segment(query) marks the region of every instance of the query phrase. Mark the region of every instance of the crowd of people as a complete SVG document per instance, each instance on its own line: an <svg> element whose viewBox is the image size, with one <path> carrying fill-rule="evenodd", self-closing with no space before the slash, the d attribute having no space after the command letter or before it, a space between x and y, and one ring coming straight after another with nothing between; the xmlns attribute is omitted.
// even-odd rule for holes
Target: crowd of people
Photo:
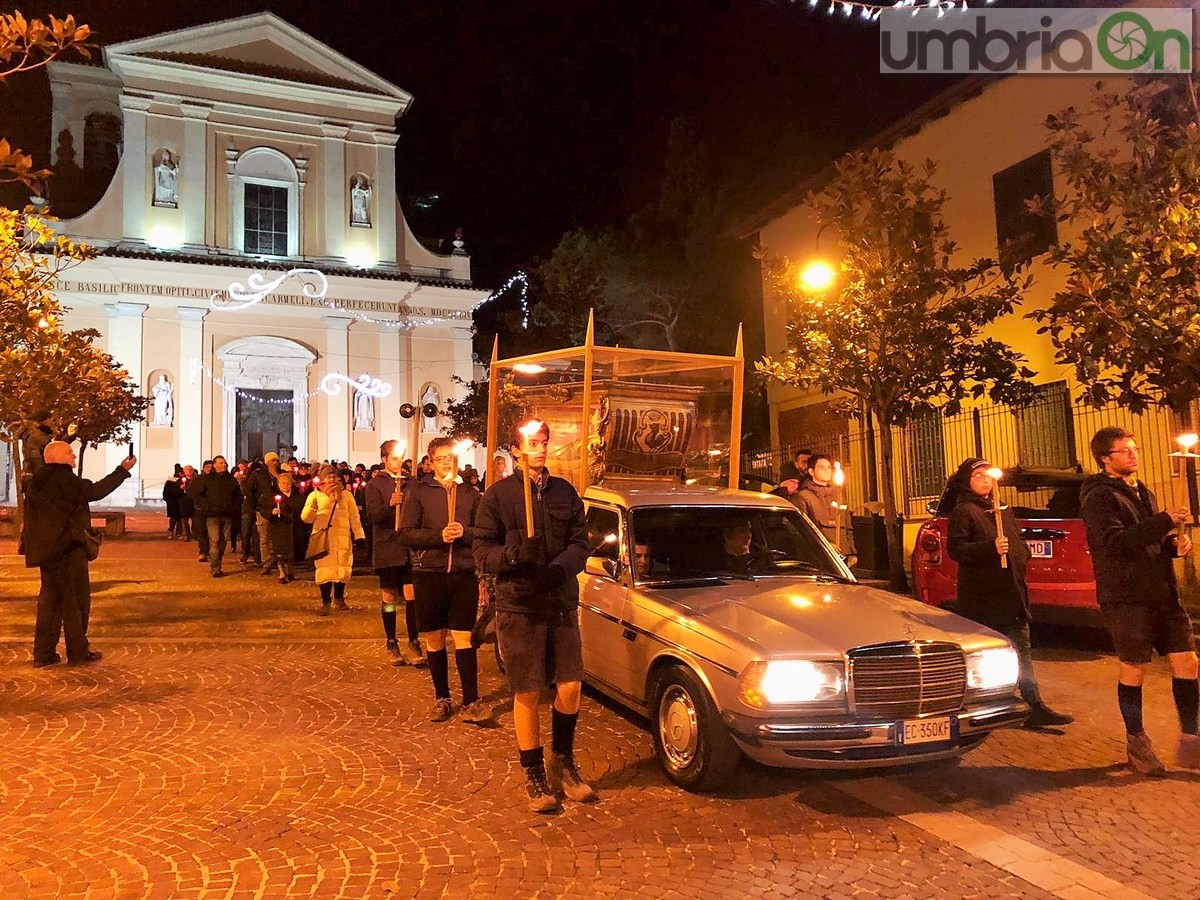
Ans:
<svg viewBox="0 0 1200 900"><path fill-rule="evenodd" d="M398 441L384 441L377 466L282 464L275 454L230 469L220 456L199 471L182 465L166 487L170 538L198 541L200 557L219 578L227 548L287 584L299 559L312 560L322 616L346 605L355 542L369 537L386 647L395 664L427 667L434 699L429 720L444 723L456 714L449 678L449 646L453 646L461 694L457 709L463 721L482 725L494 714L479 696L477 655L480 610L494 616L496 638L512 692L515 736L530 810L548 813L561 807L560 795L586 803L597 795L577 771L574 752L583 670L576 580L590 551L582 500L571 484L545 468L551 434L544 422L511 433L510 450L523 465L508 478L505 458L496 456L485 492L474 470L460 468L450 438L435 438L415 469L397 453ZM1136 772L1159 777L1167 773L1142 725L1142 686L1153 652L1168 658L1181 731L1176 760L1187 768L1200 768L1198 667L1192 625L1179 596L1172 560L1191 552L1186 509L1159 510L1155 497L1138 477L1138 449L1132 433L1107 427L1096 433L1090 448L1100 470L1083 484L1081 502L1100 608L1119 657L1117 704L1127 732L1127 761ZM137 462L132 456L95 484L74 474L75 454L65 441L47 441L25 481L26 515L21 551L42 572L33 653L35 667L61 663L56 647L64 633L68 664L89 664L102 658L86 639L91 600L87 566L99 550L90 533L88 504L113 492ZM948 554L958 562L960 611L1008 635L1019 652L1021 694L1031 704L1034 725L1063 725L1073 720L1042 702L1031 660L1024 546L1011 512L997 526L990 499L996 489L987 460L970 458L950 478L958 500L949 522ZM822 502L832 466L821 454L797 455L795 474L781 490L800 499L816 525L827 530ZM730 527L723 546L731 568L749 555L752 532ZM552 689L551 754L543 752L539 700ZM641 543L632 548L639 573L653 572L653 548ZM398 641L398 612L404 609L407 642ZM531 513L525 505L525 480L532 494Z"/></svg>

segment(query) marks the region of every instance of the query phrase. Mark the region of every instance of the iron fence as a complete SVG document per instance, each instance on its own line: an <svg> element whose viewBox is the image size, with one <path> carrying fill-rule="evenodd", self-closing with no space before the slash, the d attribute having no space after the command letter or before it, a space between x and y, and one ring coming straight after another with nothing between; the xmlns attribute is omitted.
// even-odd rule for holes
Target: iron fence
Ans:
<svg viewBox="0 0 1200 900"><path fill-rule="evenodd" d="M1183 428L1177 418L1167 410L1153 409L1137 414L1112 404L1098 410L1072 401L1066 381L1042 385L1040 398L1019 410L1002 404L983 404L949 417L934 413L916 416L907 426L893 428L893 483L899 511L907 518L926 517L930 501L938 499L950 474L968 457L981 457L1002 468L1017 466L1090 472L1098 470L1089 450L1090 439L1099 428L1115 424L1133 433L1141 450L1139 476L1158 497L1161 505L1188 505L1187 477L1178 461L1168 455L1177 448L1174 438ZM880 509L881 485L879 434L871 423L852 419L843 423L843 427L806 436L802 446L841 461L846 474L845 501L854 512ZM786 447L746 455L742 470L776 482L783 464L790 460L794 448Z"/></svg>

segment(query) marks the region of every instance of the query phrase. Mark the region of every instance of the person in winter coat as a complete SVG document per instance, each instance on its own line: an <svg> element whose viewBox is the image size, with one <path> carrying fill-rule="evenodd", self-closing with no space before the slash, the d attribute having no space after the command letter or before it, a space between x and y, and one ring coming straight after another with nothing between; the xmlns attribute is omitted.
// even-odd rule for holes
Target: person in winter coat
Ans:
<svg viewBox="0 0 1200 900"><path fill-rule="evenodd" d="M183 537L183 530L180 505L180 501L184 495L184 488L182 484L184 471L182 465L176 462L173 475L165 481L162 495L165 503L168 520L168 538L172 540Z"/></svg>
<svg viewBox="0 0 1200 900"><path fill-rule="evenodd" d="M356 503L344 488L333 467L326 465L319 470L320 487L309 495L302 513L303 521L313 525L313 536L324 529L328 534L328 553L315 561L315 582L319 586L322 603L321 615L329 615L332 601L341 610L350 610L345 600L346 586L352 575L353 563L353 540L366 540Z"/></svg>
<svg viewBox="0 0 1200 900"><path fill-rule="evenodd" d="M182 530L181 539L189 541L194 539L193 531L194 503L189 493L190 486L197 477L197 473L193 466L186 464L183 468L183 474L179 484L182 493L179 499L180 525Z"/></svg>
<svg viewBox="0 0 1200 900"><path fill-rule="evenodd" d="M1200 691L1195 640L1191 621L1179 597L1172 560L1191 551L1191 541L1186 533L1175 530L1189 520L1189 511L1180 508L1159 512L1155 497L1138 478L1139 452L1133 434L1117 426L1099 429L1089 447L1102 472L1086 479L1080 490L1082 514L1092 558L1098 603L1119 659L1118 704L1126 728L1128 762L1136 772L1159 778L1168 774L1144 730L1142 715L1142 684L1154 651L1168 658L1173 672L1172 691L1182 731L1176 754L1179 766L1200 769Z"/></svg>
<svg viewBox="0 0 1200 900"><path fill-rule="evenodd" d="M204 481L213 471L213 460L209 459L204 461L200 472L189 479L188 496L193 506L192 522L193 530L198 546L199 555L198 561L204 563L209 562L209 554L210 544L207 526L205 509L198 501L198 496Z"/></svg>
<svg viewBox="0 0 1200 900"><path fill-rule="evenodd" d="M263 457L264 466L247 477L247 494L251 506L256 512L256 525L259 535L259 548L262 564L261 575L271 575L275 568L271 561L274 557L274 550L270 543L269 521L260 513L264 498L274 496L278 491L276 480L280 471L278 453L268 452Z"/></svg>
<svg viewBox="0 0 1200 900"><path fill-rule="evenodd" d="M213 458L213 471L199 480L193 494L197 513L204 515L208 537L208 559L212 578L223 577L222 561L231 531L234 518L240 516L242 501L241 489L234 475L229 471L226 459L220 455Z"/></svg>
<svg viewBox="0 0 1200 900"><path fill-rule="evenodd" d="M448 719L452 712L446 643L447 633L453 636L456 665L462 689L462 720L479 725L491 719L491 710L478 698L477 651L470 641L478 607L479 589L471 547L476 536L475 515L482 495L456 476L458 463L450 437L431 440L428 450L436 478L431 482L420 481L410 487L401 512L401 537L413 554L413 582L418 627L425 650L436 701L429 718L437 723Z"/></svg>
<svg viewBox="0 0 1200 900"><path fill-rule="evenodd" d="M836 505L836 489L832 482L834 471L830 457L824 454L814 454L808 461L807 477L802 482L791 500L819 529L830 542L834 543L837 536L837 516L843 513ZM846 529L843 529L843 543L847 543ZM839 552L845 552L842 547L838 547Z"/></svg>
<svg viewBox="0 0 1200 900"><path fill-rule="evenodd" d="M34 475L43 465L45 449L53 439L54 435L52 424L54 419L49 409L39 409L31 415L30 420L33 424L20 433L23 464L26 476Z"/></svg>
<svg viewBox="0 0 1200 900"><path fill-rule="evenodd" d="M579 776L573 754L583 668L578 616L579 574L583 569L589 550L583 502L569 481L550 475L545 466L551 432L545 423L533 422L526 424L528 435L515 426L510 436L510 447L522 455L523 467L487 490L477 512L473 553L479 569L496 575L495 599L497 636L514 696L514 722L521 764L525 773L528 804L532 811L546 813L559 809L558 790L577 802L595 799L595 791ZM540 694L552 681L555 685L552 724L553 743L549 769L544 763L538 708ZM529 476L534 498L534 537L528 535L524 504L524 479Z"/></svg>
<svg viewBox="0 0 1200 900"><path fill-rule="evenodd" d="M991 493L998 488L988 472L992 465L985 459L967 458L951 478L951 487L957 487L957 502L949 517L947 553L958 565L957 610L960 614L1005 635L1013 644L1018 654L1020 668L1018 685L1022 698L1033 708L1024 725L1031 728L1066 725L1074 721L1071 716L1056 712L1043 702L1033 667L1030 638L1030 612L1026 582L1026 572L1030 555L1011 508L1002 509L1003 534L997 534ZM1007 568L1002 566L1002 554L1007 554Z"/></svg>
<svg viewBox="0 0 1200 900"><path fill-rule="evenodd" d="M374 571L379 577L381 612L387 651L395 660L394 665L424 666L426 661L420 645L414 593L412 585L410 554L400 535L400 510L407 491L415 482L403 475L403 460L398 441L386 440L379 446L383 467L367 484L362 492L366 498L366 515L371 528L371 558ZM397 638L397 610L402 605L404 609L407 637L406 643L402 647Z"/></svg>
<svg viewBox="0 0 1200 900"><path fill-rule="evenodd" d="M90 648L87 636L91 604L89 568L83 533L90 527L89 502L100 500L112 493L128 476L137 459L131 455L106 477L95 483L75 475L76 454L66 442L52 441L45 446L43 454L44 463L31 478L26 488L25 520L21 543L27 566L40 568L41 586L37 607L33 649L33 663L36 668L61 662L57 649L60 634L64 634L68 664L77 665L98 661L103 654Z"/></svg>
<svg viewBox="0 0 1200 900"><path fill-rule="evenodd" d="M304 507L304 501L294 489L294 478L290 472L281 472L276 481L279 493L265 497L257 511L267 520L274 557L272 562L278 570L280 583L285 584L293 580L292 568L295 560L294 543L295 524Z"/></svg>

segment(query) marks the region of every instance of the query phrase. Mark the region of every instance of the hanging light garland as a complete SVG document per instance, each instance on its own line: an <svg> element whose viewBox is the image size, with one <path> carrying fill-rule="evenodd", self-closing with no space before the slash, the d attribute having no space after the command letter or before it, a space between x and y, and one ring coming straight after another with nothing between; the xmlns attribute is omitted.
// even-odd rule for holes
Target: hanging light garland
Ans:
<svg viewBox="0 0 1200 900"><path fill-rule="evenodd" d="M491 301L497 299L508 291L515 283L520 285L519 303L522 315L522 328L528 328L529 320L528 291L528 276L522 271L518 271L503 284L478 303L472 308L472 313Z"/></svg>
<svg viewBox="0 0 1200 900"><path fill-rule="evenodd" d="M967 0L897 0L891 3L870 2L870 0L791 0L792 3L803 2L814 11L823 10L828 15L840 14L844 18L856 17L864 21L877 21L884 10L897 9L901 10L908 9L915 15L922 10L936 11L939 18L954 10L966 11L969 7ZM983 0L983 5L991 5L995 0ZM977 0L976 6L980 5Z"/></svg>
<svg viewBox="0 0 1200 900"><path fill-rule="evenodd" d="M340 373L329 373L323 377L317 389L307 393L300 399L306 401L320 393L333 397L341 394L343 382L353 390L374 398L383 398L389 396L393 389L392 385L365 374L355 379ZM194 356L190 361L191 374L190 381L194 384L201 373L228 395L239 397L258 403L277 406L292 406L297 402L297 398L268 398L229 384L215 374L212 369Z"/></svg>

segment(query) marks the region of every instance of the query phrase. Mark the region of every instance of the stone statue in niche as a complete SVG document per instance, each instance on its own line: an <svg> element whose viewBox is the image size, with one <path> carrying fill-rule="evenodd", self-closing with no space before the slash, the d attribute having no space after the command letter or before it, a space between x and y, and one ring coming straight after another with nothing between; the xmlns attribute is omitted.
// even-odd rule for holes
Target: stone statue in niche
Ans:
<svg viewBox="0 0 1200 900"><path fill-rule="evenodd" d="M421 398L421 405L431 404L435 407L440 407L440 398L437 386L431 383L427 386L425 391ZM425 433L434 433L438 431L438 422L437 415L429 416L422 415L422 431Z"/></svg>
<svg viewBox="0 0 1200 900"><path fill-rule="evenodd" d="M178 203L177 188L178 165L170 149L162 149L159 161L154 167L154 188L153 205L157 207L177 208Z"/></svg>
<svg viewBox="0 0 1200 900"><path fill-rule="evenodd" d="M151 391L153 399L151 425L157 427L171 427L173 423L173 387L165 373L159 375L158 381L153 385Z"/></svg>
<svg viewBox="0 0 1200 900"><path fill-rule="evenodd" d="M352 179L351 188L351 226L371 227L370 212L370 204L372 189L369 181L366 176L359 174Z"/></svg>
<svg viewBox="0 0 1200 900"><path fill-rule="evenodd" d="M374 401L372 397L361 391L356 391L354 399L354 430L373 430L375 422Z"/></svg>

